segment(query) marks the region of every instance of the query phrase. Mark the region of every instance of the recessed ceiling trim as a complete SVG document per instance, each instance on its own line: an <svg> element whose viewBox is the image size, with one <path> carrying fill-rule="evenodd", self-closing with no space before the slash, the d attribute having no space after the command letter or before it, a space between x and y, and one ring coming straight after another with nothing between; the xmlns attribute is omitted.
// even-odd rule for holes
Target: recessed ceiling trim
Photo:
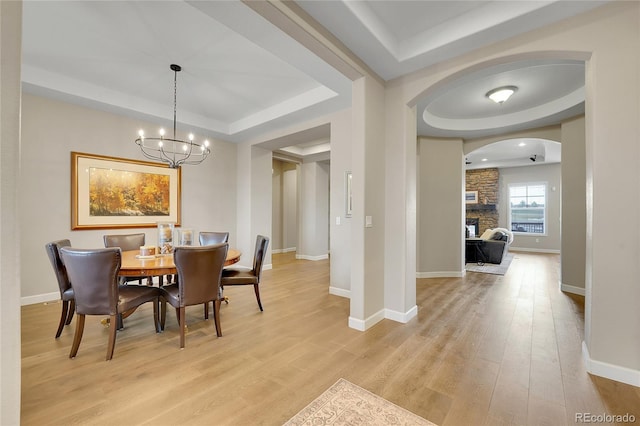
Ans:
<svg viewBox="0 0 640 426"><path fill-rule="evenodd" d="M120 110L132 111L145 116L151 116L170 121L173 120L173 110L167 104L159 103L89 83L81 81L24 64L22 64L22 81L27 92L35 94L58 92L68 97L86 100L83 104L91 105L103 109L101 105L107 106L109 111ZM223 122L186 111L180 111L177 119L178 123L188 126L193 126L224 134L228 133L229 127Z"/></svg>
<svg viewBox="0 0 640 426"><path fill-rule="evenodd" d="M456 131L469 131L490 129L521 124L544 118L550 115L559 113L585 101L585 88L582 87L565 96L544 104L528 109L508 114L498 115L491 117L472 119L467 118L463 119L453 119L438 117L428 112L425 107L422 115L425 123L435 128Z"/></svg>
<svg viewBox="0 0 640 426"><path fill-rule="evenodd" d="M316 88L265 109L259 112L234 122L229 125L229 134L231 135L259 125L281 117L323 102L334 98L339 95L327 87L321 86Z"/></svg>
<svg viewBox="0 0 640 426"><path fill-rule="evenodd" d="M396 60L400 61L398 53L399 51L399 44L397 39L387 30L386 26L377 16L365 2L351 1L343 1L344 6L357 18L378 41Z"/></svg>
<svg viewBox="0 0 640 426"><path fill-rule="evenodd" d="M424 31L405 41L401 44L402 48L392 52L399 62L403 62L443 47L491 28L548 6L551 2L547 1L533 2L496 1L472 10L453 19L448 20L434 27Z"/></svg>

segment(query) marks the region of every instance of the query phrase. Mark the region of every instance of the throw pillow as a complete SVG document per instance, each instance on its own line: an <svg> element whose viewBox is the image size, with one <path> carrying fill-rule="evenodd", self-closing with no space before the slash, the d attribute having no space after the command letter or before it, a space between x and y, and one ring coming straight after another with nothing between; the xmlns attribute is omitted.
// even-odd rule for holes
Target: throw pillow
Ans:
<svg viewBox="0 0 640 426"><path fill-rule="evenodd" d="M502 231L498 230L494 230L494 232L492 236L491 237L492 240L505 241L509 240L507 234Z"/></svg>
<svg viewBox="0 0 640 426"><path fill-rule="evenodd" d="M492 235L493 235L494 231L493 229L488 229L479 237L484 240L488 240L491 239Z"/></svg>

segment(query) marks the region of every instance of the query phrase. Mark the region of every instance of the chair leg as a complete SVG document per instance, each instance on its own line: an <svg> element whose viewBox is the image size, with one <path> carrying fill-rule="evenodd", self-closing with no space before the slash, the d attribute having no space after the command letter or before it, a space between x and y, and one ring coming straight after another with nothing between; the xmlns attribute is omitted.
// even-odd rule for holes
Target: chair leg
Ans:
<svg viewBox="0 0 640 426"><path fill-rule="evenodd" d="M116 338L116 334L118 329L117 327L113 327L113 323L114 325L118 319L121 319L121 314L115 315L110 315L110 322L111 326L109 328L110 333L109 334L109 338L107 352L106 361L111 360L113 356Z"/></svg>
<svg viewBox="0 0 640 426"><path fill-rule="evenodd" d="M179 325L180 331L180 347L182 350L185 346L185 325L186 320L185 311L185 307L181 307L176 310L178 314Z"/></svg>
<svg viewBox="0 0 640 426"><path fill-rule="evenodd" d="M209 318L209 302L205 302L204 305L204 316L205 320Z"/></svg>
<svg viewBox="0 0 640 426"><path fill-rule="evenodd" d="M76 327L74 339L69 357L74 359L77 354L80 343L82 338L85 321L85 315L81 314L77 314Z"/></svg>
<svg viewBox="0 0 640 426"><path fill-rule="evenodd" d="M70 324L74 315L75 309L75 299L72 299L70 302L66 317L66 323L64 324L68 325Z"/></svg>
<svg viewBox="0 0 640 426"><path fill-rule="evenodd" d="M160 323L159 314L159 305L160 301L158 297L152 301L153 305L154 322L155 330L156 328L156 333L160 333L162 331Z"/></svg>
<svg viewBox="0 0 640 426"><path fill-rule="evenodd" d="M56 340L60 336L66 322L67 318L69 314L68 308L69 302L67 301L62 301L62 304L61 315L58 328L55 336Z"/></svg>
<svg viewBox="0 0 640 426"><path fill-rule="evenodd" d="M254 284L254 288L257 301L258 304L261 312L263 309L260 298L259 289L259 284Z"/></svg>
<svg viewBox="0 0 640 426"><path fill-rule="evenodd" d="M217 299L213 301L213 308L214 320L217 336L220 337L222 336L220 318L220 311L221 303L220 299Z"/></svg>
<svg viewBox="0 0 640 426"><path fill-rule="evenodd" d="M166 313L166 301L163 297L160 301L160 331L164 330L165 325Z"/></svg>

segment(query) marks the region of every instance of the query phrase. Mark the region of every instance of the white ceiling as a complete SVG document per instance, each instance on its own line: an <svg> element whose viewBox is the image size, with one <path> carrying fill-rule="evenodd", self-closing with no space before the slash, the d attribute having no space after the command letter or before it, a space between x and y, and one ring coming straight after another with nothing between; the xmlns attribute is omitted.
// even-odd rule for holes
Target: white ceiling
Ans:
<svg viewBox="0 0 640 426"><path fill-rule="evenodd" d="M178 74L177 105L178 132L192 131L234 142L348 107L351 102L351 81L242 1L23 1L23 86L25 91L121 113L167 125L173 118L173 74L168 65L180 64L184 70ZM329 0L296 3L337 37L383 79L388 80L601 5L605 1L353 1ZM509 64L472 74L419 101L419 134L470 138L553 123L583 111L584 63L558 62ZM520 87L512 99L499 106L485 99L484 93L502 82ZM296 144L329 138L316 130L290 139ZM421 119L426 111L427 123Z"/></svg>

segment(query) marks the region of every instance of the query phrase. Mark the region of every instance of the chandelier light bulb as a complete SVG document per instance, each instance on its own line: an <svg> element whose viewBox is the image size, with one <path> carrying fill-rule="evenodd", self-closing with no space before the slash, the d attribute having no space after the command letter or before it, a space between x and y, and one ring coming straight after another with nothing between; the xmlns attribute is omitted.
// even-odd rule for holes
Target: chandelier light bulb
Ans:
<svg viewBox="0 0 640 426"><path fill-rule="evenodd" d="M138 133L140 138L144 138L144 132L141 128Z"/></svg>
<svg viewBox="0 0 640 426"><path fill-rule="evenodd" d="M163 137L164 137L165 133L164 127L163 129L162 127L159 131L160 136Z"/></svg>

